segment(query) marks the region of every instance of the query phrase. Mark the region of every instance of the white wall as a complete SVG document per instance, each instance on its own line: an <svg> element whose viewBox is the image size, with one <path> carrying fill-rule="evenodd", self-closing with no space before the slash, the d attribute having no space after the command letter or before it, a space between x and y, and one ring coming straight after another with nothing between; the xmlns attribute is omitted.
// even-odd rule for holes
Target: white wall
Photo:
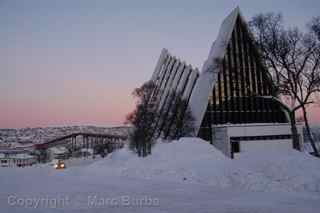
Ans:
<svg viewBox="0 0 320 213"><path fill-rule="evenodd" d="M223 152L225 155L229 156L229 153L231 153L230 140L231 137L237 137L260 136L288 135L291 135L291 129L290 124L285 124L271 123L269 124L255 124L223 125L213 126L213 139L214 137L213 145ZM268 139L264 140L260 140L240 141L240 154L244 152L252 152L260 149L266 151L274 149L279 150L286 150L293 149L292 140L290 139L275 139L273 140ZM300 134L300 146L303 151L303 142L302 131L303 125L297 125L299 136ZM227 133L224 138L220 132L226 131Z"/></svg>
<svg viewBox="0 0 320 213"><path fill-rule="evenodd" d="M230 137L251 136L257 136L278 135L289 135L291 134L290 125L286 124L249 124L245 125L232 125L228 126L228 136Z"/></svg>
<svg viewBox="0 0 320 213"><path fill-rule="evenodd" d="M290 139L284 139L282 140L262 140L244 141L240 141L240 152L243 153L255 151L266 151L266 152L274 150L292 150L292 140Z"/></svg>

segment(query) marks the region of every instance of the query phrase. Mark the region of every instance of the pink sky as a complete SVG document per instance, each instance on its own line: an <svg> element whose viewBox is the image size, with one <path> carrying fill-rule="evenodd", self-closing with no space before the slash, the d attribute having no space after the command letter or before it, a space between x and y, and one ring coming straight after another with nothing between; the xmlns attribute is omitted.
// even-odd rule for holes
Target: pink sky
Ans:
<svg viewBox="0 0 320 213"><path fill-rule="evenodd" d="M109 102L107 97L103 97L103 96L90 99L90 103L84 103L81 99L77 100L75 99L70 103L69 99L68 104L64 104L63 99L59 100L59 102L54 105L46 106L31 103L24 105L17 103L13 105L1 105L0 108L1 112L7 112L1 114L1 119L0 128L5 128L12 127L16 128L29 127L54 126L69 125L87 125L89 124L103 126L123 124L125 117L134 107L134 101L124 93L122 98L115 99L114 102ZM309 118L311 123L319 123L320 119L320 107L312 107L309 111Z"/></svg>
<svg viewBox="0 0 320 213"><path fill-rule="evenodd" d="M134 102L131 93L134 89L150 78L162 48L168 48L171 53L178 56L195 67L201 68L211 46L217 35L221 22L230 11L240 4L243 15L248 19L259 12L282 11L287 25L297 25L301 27L314 16L319 15L320 1L306 0L302 3L298 1L288 1L271 0L267 1L221 0L212 1L206 0L200 4L196 1L173 1L169 0L157 1L129 1L124 4L119 1L101 1L93 3L89 1L12 1L1 1L0 12L1 16L0 23L0 128L15 128L45 126L78 125L119 125L123 123L126 115L134 108ZM320 108L313 108L310 112L310 121L315 122L320 122Z"/></svg>

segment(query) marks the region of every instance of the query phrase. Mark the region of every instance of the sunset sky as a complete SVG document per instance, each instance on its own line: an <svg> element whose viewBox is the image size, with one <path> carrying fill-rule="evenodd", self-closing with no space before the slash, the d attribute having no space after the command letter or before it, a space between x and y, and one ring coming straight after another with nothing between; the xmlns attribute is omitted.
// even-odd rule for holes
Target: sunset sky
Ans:
<svg viewBox="0 0 320 213"><path fill-rule="evenodd" d="M238 5L248 21L256 13L267 12L282 12L287 25L303 27L313 16L320 15L320 0L267 0L263 1L249 0L200 0L184 1L164 0L159 1L145 0L126 1L92 0L46 0L0 0L0 128L11 128L70 125L85 125L89 124L103 126L122 124L126 114L133 109L134 101L131 95L132 90L150 78L162 48L166 47L171 52L196 67L201 68L212 43L215 39L222 20ZM310 117L313 122L320 122L320 108L313 108Z"/></svg>

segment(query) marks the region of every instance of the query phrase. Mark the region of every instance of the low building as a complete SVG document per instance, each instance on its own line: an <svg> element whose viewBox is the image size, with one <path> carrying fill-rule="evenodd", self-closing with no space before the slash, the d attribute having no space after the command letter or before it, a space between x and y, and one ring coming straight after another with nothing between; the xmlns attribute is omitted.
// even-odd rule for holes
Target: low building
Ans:
<svg viewBox="0 0 320 213"><path fill-rule="evenodd" d="M0 166L3 167L7 167L8 162L7 159L6 155L4 153L0 153Z"/></svg>
<svg viewBox="0 0 320 213"><path fill-rule="evenodd" d="M32 166L32 165L37 163L37 159L36 156L31 155L27 153L14 153L16 154L8 153L0 153L0 167L21 167Z"/></svg>

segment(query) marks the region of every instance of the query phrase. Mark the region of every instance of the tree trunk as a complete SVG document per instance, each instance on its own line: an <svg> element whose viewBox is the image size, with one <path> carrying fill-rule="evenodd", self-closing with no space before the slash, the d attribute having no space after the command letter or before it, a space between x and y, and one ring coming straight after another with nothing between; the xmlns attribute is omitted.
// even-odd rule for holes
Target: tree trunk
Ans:
<svg viewBox="0 0 320 213"><path fill-rule="evenodd" d="M299 139L298 131L296 126L295 115L295 111L291 111L290 113L289 111L290 118L291 130L292 134L293 148L297 150L301 151L301 149Z"/></svg>
<svg viewBox="0 0 320 213"><path fill-rule="evenodd" d="M147 143L148 142L144 141L143 146L143 155L141 156L146 157L147 155Z"/></svg>
<svg viewBox="0 0 320 213"><path fill-rule="evenodd" d="M315 142L312 135L312 132L311 132L308 120L307 113L305 106L303 104L302 108L305 124L306 129L308 136L309 139L312 146L313 150L315 156L319 157L319 153L315 144Z"/></svg>
<svg viewBox="0 0 320 213"><path fill-rule="evenodd" d="M142 157L142 145L139 143L137 143L137 148L138 156L141 157Z"/></svg>
<svg viewBox="0 0 320 213"><path fill-rule="evenodd" d="M151 152L152 147L151 142L152 144L151 139L149 143L148 141L148 155L149 155L153 154Z"/></svg>

